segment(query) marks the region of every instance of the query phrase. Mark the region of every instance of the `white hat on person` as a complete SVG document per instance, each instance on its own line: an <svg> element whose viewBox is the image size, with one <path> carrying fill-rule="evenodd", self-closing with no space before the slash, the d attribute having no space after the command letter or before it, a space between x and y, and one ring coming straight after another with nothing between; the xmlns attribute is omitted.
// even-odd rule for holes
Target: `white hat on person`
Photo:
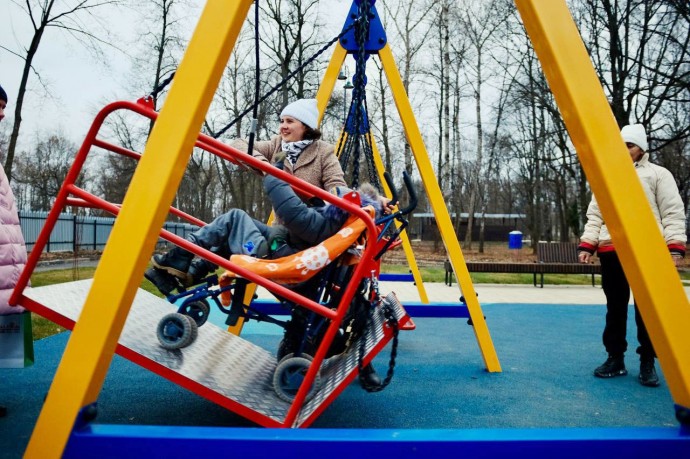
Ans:
<svg viewBox="0 0 690 459"><path fill-rule="evenodd" d="M289 116L298 120L313 129L318 128L318 119L319 113L316 99L299 99L287 105L281 112L280 117Z"/></svg>
<svg viewBox="0 0 690 459"><path fill-rule="evenodd" d="M646 153L648 149L648 144L646 132L644 126L641 124L625 125L621 130L621 134L623 139L625 143L632 143L636 145Z"/></svg>

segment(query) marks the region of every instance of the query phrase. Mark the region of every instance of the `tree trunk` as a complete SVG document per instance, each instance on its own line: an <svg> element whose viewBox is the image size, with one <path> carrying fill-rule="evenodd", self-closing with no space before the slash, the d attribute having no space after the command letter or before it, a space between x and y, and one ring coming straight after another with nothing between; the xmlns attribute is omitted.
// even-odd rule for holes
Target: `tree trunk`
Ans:
<svg viewBox="0 0 690 459"><path fill-rule="evenodd" d="M31 69L33 60L40 44L45 28L45 23L41 23L39 27L35 30L31 43L27 51L16 102L14 122L4 167L9 183L12 179L12 170L17 143L22 119L21 115L27 86L29 73ZM52 6L52 1L42 18L48 18Z"/></svg>

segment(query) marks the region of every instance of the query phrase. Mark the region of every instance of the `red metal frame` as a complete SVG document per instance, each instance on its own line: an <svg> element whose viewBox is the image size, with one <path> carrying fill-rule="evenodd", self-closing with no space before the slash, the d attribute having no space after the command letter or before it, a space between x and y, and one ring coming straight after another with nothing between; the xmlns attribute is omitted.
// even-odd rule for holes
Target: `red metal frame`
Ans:
<svg viewBox="0 0 690 459"><path fill-rule="evenodd" d="M332 310L298 294L270 280L261 277L168 231L161 229L161 237L238 275L318 314L331 321L302 384L284 420L283 427L293 426L302 407L306 396L322 364L344 316L359 286L361 280L378 270L378 264L372 260L381 244L376 242L379 233L373 219L360 207L299 179L248 154L228 146L204 134L199 134L195 146L228 161L276 176L290 184L293 189L305 195L314 196L335 205L360 218L365 222L369 236L360 261L354 270L353 277L355 281L349 282L336 310ZM116 110L128 110L155 121L158 115L150 100L141 99L136 102L120 101L109 104L98 113L88 132L60 189L52 208L29 256L25 267L10 298L10 304L20 304L70 330L74 323L23 295L24 291L63 208L67 205L102 209L116 216L120 210L120 206L104 200L76 186L76 181L92 148L98 147L139 161L141 154L99 139L97 135L105 119ZM272 419L256 419L256 414L241 405L225 399L221 400L207 389L194 382L176 375L175 380L181 385L241 415L267 426L276 426ZM149 360L144 366L140 355L118 344L117 353L163 376L171 371L158 363L152 369ZM344 388L345 384L329 396L324 404L311 415L303 425L309 425ZM203 226L204 222L171 206L170 212L196 225ZM354 372L347 379L348 384L356 377ZM379 351L386 343L381 343L375 351Z"/></svg>

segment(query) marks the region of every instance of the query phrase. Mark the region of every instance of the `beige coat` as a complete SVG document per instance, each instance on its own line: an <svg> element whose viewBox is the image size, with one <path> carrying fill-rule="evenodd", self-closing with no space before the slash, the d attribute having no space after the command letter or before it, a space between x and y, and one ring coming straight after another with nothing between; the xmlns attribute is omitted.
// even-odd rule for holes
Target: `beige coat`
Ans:
<svg viewBox="0 0 690 459"><path fill-rule="evenodd" d="M684 206L675 181L672 175L668 170L649 161L649 154L645 153L640 160L635 163L635 169L639 177L647 199L650 204L652 211L667 244L686 244L686 234ZM587 221L580 241L592 245L595 249L612 245L610 233L603 219L598 204L593 196L587 211Z"/></svg>
<svg viewBox="0 0 690 459"><path fill-rule="evenodd" d="M284 170L298 178L327 191L331 191L335 186L346 186L343 171L334 152L334 146L321 140L317 140L302 151L294 167L286 160L284 164ZM253 156L271 163L274 155L282 151L280 136L276 136L267 141L259 141L254 143L254 151ZM246 140L239 139L231 142L230 146L246 152L248 145Z"/></svg>

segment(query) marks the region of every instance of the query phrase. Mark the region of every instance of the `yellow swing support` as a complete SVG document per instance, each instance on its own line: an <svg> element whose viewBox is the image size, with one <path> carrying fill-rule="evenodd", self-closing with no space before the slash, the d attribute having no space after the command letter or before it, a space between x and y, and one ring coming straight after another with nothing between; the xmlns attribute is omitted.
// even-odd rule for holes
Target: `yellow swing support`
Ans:
<svg viewBox="0 0 690 459"><path fill-rule="evenodd" d="M81 410L96 401L135 294L184 171L195 140L252 1L209 0L206 4L127 193L98 267L80 317L72 333L42 409L25 454L27 458L60 458ZM545 63L544 70L605 218L612 228L612 234L657 353L675 403L690 408L690 341L686 326L690 321L690 308L677 272L673 266L633 168L625 167L627 154L605 96L565 2L554 0L515 0L540 60ZM431 179L431 167L388 46L378 52L396 97L396 102L437 219L443 230L443 238L474 318L480 312L457 239L452 236L450 221L436 181ZM322 108L335 83L338 64L331 63L318 97ZM498 363L492 346L484 346L487 369L498 371ZM481 344L490 342L484 322L477 317L475 328ZM342 62L344 55L341 49L335 55Z"/></svg>

